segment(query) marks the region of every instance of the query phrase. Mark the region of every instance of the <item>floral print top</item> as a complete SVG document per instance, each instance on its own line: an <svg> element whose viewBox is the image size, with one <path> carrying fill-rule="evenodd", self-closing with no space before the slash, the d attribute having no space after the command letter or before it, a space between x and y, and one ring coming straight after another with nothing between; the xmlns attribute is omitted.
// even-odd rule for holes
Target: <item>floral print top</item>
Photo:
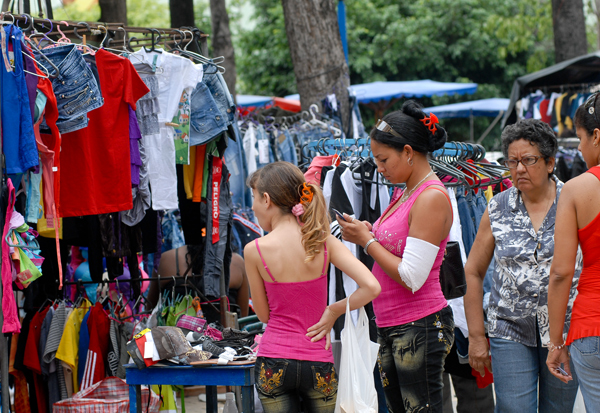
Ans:
<svg viewBox="0 0 600 413"><path fill-rule="evenodd" d="M556 186L556 197L538 231L535 232L519 191L513 187L497 195L489 201L488 208L492 231L495 242L494 256L495 264L492 280L490 302L487 315L489 336L511 340L527 346L537 346L538 330L544 347L549 343L548 296L549 275L554 253L554 234L557 204L563 184L557 177L553 175ZM582 266L581 255L578 251L577 264L568 306L564 329L565 337L569 327L571 310L576 293L576 289Z"/></svg>

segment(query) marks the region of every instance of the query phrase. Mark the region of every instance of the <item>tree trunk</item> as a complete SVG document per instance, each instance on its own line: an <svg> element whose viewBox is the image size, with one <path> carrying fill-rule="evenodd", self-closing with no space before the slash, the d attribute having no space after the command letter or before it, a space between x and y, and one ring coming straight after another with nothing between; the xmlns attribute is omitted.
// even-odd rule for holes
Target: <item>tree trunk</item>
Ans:
<svg viewBox="0 0 600 413"><path fill-rule="evenodd" d="M110 23L122 23L127 26L127 7L126 0L100 0L98 1L101 11L100 21Z"/></svg>
<svg viewBox="0 0 600 413"><path fill-rule="evenodd" d="M213 56L224 56L225 58L223 65L227 71L223 75L225 81L235 101L236 99L236 75L235 54L231 38L231 34L229 22L229 17L227 12L225 0L210 0L211 19L212 31L210 38L212 46Z"/></svg>
<svg viewBox="0 0 600 413"><path fill-rule="evenodd" d="M588 53L587 46L586 27L582 0L552 0L552 9L554 34L555 56L556 63L561 62L579 56L584 55Z"/></svg>
<svg viewBox="0 0 600 413"><path fill-rule="evenodd" d="M335 0L282 0L287 37L289 43L296 81L298 91L300 95L302 108L306 111L312 103L321 107L321 102L327 95L335 93L341 113L344 128L348 127L350 113L348 97L349 75L339 31Z"/></svg>
<svg viewBox="0 0 600 413"><path fill-rule="evenodd" d="M194 6L193 0L169 0L170 8L171 27L176 28L187 26L192 27L195 25Z"/></svg>

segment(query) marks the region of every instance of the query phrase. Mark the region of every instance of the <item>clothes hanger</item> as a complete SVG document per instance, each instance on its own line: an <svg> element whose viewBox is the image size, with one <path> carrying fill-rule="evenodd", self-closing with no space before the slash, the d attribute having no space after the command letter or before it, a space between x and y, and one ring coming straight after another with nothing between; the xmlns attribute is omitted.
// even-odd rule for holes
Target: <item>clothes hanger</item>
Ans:
<svg viewBox="0 0 600 413"><path fill-rule="evenodd" d="M148 49L144 45L144 50L149 53L150 52L162 53L162 49L156 49L156 44L160 44L161 37L160 32L156 29L153 28L149 29L151 33L151 47L152 48ZM155 33L156 35L158 37L155 37Z"/></svg>

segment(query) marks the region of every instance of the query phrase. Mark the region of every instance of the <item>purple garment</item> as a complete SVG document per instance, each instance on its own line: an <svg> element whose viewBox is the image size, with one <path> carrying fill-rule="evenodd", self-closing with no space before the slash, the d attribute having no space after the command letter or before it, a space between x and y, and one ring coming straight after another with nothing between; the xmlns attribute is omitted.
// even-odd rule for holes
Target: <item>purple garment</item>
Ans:
<svg viewBox="0 0 600 413"><path fill-rule="evenodd" d="M129 105L129 124L130 146L131 170L131 177L132 185L138 186L140 183L140 168L142 165L142 161L138 142L142 137L136 115L135 111Z"/></svg>

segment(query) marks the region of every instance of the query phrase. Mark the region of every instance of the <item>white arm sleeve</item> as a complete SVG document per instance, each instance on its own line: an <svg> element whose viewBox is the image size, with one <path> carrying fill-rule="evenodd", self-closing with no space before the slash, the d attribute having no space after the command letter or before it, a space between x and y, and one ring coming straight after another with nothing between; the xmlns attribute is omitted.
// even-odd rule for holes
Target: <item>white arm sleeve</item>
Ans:
<svg viewBox="0 0 600 413"><path fill-rule="evenodd" d="M420 239L411 237L407 237L406 244L401 262L398 266L398 272L402 280L414 293L422 287L427 279L430 273L438 253L439 247Z"/></svg>

